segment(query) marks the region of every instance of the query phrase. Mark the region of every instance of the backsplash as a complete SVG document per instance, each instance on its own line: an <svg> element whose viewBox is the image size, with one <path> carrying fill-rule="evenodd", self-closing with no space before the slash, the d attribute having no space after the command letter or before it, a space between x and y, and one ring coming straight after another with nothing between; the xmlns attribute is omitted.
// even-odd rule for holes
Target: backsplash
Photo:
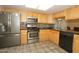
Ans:
<svg viewBox="0 0 79 59"><path fill-rule="evenodd" d="M38 28L41 29L54 29L54 24L50 24L40 23L36 23ZM26 29L27 27L26 26L26 22L22 22L20 23L21 29Z"/></svg>
<svg viewBox="0 0 79 59"><path fill-rule="evenodd" d="M37 27L41 29L53 29L54 28L54 24L50 24L38 23Z"/></svg>

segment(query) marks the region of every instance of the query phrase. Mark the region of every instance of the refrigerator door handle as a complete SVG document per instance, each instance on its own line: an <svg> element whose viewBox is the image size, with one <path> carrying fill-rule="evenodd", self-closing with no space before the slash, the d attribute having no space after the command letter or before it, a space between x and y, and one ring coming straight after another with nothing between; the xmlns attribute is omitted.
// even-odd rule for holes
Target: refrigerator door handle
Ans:
<svg viewBox="0 0 79 59"><path fill-rule="evenodd" d="M11 33L11 14L9 14L9 30Z"/></svg>

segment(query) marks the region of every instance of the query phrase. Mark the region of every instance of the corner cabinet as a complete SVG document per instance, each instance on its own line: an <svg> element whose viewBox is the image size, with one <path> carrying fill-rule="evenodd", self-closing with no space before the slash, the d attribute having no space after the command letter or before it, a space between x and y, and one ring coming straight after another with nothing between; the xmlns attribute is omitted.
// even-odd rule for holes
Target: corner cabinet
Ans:
<svg viewBox="0 0 79 59"><path fill-rule="evenodd" d="M73 46L73 53L79 53L79 35L74 34Z"/></svg>
<svg viewBox="0 0 79 59"><path fill-rule="evenodd" d="M49 30L49 40L57 45L59 45L59 31L53 30Z"/></svg>
<svg viewBox="0 0 79 59"><path fill-rule="evenodd" d="M21 44L27 44L27 30L21 30Z"/></svg>
<svg viewBox="0 0 79 59"><path fill-rule="evenodd" d="M39 41L47 41L48 39L48 30L42 29L40 29L39 34Z"/></svg>

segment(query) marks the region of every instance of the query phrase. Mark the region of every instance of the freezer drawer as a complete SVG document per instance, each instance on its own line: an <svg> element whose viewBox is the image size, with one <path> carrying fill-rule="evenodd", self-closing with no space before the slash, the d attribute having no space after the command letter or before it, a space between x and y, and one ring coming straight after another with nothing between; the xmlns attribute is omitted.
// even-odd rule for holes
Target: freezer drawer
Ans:
<svg viewBox="0 0 79 59"><path fill-rule="evenodd" d="M0 35L0 48L10 47L13 46L20 45L20 35L18 34L9 34L11 35L8 34L6 35Z"/></svg>

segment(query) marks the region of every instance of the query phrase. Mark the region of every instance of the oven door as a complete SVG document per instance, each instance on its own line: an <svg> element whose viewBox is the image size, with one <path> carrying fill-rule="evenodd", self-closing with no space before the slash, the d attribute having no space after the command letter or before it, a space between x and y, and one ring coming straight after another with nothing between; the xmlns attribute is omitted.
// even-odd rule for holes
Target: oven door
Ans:
<svg viewBox="0 0 79 59"><path fill-rule="evenodd" d="M29 40L34 39L38 39L38 35L39 37L38 32L28 32L28 39L31 39Z"/></svg>

